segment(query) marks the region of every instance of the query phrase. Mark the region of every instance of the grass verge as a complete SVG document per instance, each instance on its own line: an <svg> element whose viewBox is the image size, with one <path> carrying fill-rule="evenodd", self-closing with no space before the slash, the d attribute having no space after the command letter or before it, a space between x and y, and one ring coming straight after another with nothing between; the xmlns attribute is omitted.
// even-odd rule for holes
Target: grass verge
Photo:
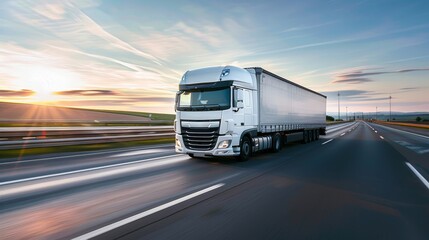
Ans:
<svg viewBox="0 0 429 240"><path fill-rule="evenodd" d="M67 152L75 152L90 151L106 149L117 148L133 147L135 146L150 145L168 143L174 143L174 138L161 138L163 139L141 140L137 141L121 142L112 143L92 144L80 145L68 146L46 147L36 148L22 149L4 150L0 150L0 158L18 158L31 155L31 156L35 155L39 155L52 153Z"/></svg>

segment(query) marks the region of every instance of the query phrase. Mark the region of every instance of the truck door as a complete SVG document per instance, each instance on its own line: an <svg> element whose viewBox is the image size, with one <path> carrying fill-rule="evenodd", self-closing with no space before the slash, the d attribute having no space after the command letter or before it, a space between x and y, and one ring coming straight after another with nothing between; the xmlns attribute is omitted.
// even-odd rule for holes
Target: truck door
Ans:
<svg viewBox="0 0 429 240"><path fill-rule="evenodd" d="M246 89L243 90L244 104L244 125L248 126L249 125L253 125L253 109L252 104L251 91Z"/></svg>

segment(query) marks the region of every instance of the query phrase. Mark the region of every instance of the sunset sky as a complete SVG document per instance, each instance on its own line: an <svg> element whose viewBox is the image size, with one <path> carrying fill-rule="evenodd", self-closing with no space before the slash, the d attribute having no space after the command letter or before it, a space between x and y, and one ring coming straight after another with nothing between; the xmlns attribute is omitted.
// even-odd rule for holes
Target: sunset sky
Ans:
<svg viewBox="0 0 429 240"><path fill-rule="evenodd" d="M349 112L368 112L389 110L389 95L392 95L392 111L429 111L429 0L396 1L392 0L344 1L339 0L301 1L129 1L72 1L34 1L2 0L0 4L0 101L49 104L63 106L155 112L174 113L173 102L180 78L186 70L215 65L234 65L244 67L259 66L328 96L328 112L337 112L337 92L340 91L342 110L347 106Z"/></svg>

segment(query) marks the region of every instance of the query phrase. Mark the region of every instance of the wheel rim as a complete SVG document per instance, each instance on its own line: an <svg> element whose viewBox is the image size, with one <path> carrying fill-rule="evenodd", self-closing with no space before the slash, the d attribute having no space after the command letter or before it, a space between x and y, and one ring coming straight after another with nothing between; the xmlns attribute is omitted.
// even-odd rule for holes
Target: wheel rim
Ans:
<svg viewBox="0 0 429 240"><path fill-rule="evenodd" d="M243 143L243 152L245 156L249 155L249 151L250 149L249 144L247 141Z"/></svg>
<svg viewBox="0 0 429 240"><path fill-rule="evenodd" d="M279 150L280 146L280 141L278 137L277 136L275 144L276 150Z"/></svg>

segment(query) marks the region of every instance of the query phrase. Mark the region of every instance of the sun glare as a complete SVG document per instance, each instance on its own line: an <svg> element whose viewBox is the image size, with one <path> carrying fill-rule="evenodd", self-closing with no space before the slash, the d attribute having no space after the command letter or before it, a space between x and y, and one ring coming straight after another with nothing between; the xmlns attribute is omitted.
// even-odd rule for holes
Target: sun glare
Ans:
<svg viewBox="0 0 429 240"><path fill-rule="evenodd" d="M20 89L27 89L31 90L36 93L31 97L34 102L53 102L59 100L60 96L55 94L55 92L63 91L68 90L79 89L80 83L80 78L74 73L67 70L49 66L32 66L19 73L20 76L18 81L17 79L17 84Z"/></svg>

